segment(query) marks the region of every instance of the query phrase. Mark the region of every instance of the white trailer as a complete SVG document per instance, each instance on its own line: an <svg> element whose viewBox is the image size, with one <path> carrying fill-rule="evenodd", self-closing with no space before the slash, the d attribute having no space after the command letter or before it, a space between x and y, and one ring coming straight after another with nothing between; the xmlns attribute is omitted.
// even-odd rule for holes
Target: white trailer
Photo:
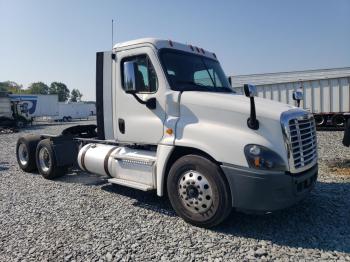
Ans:
<svg viewBox="0 0 350 262"><path fill-rule="evenodd" d="M289 105L255 97L255 86L245 85L245 96L234 94L215 54L204 49L171 41L148 38L118 44L110 51L97 53L96 70L96 91L97 125L80 125L67 128L58 136L38 135L20 137L17 143L16 152L19 166L27 173L37 169L44 178L53 179L63 175L77 162L83 171L111 177L107 182L144 191L154 191L159 197L167 194L174 209L185 221L201 227L212 227L222 222L229 215L232 208L243 211L270 212L291 206L307 196L314 187L318 176L316 132L313 115L306 111Z"/></svg>
<svg viewBox="0 0 350 262"><path fill-rule="evenodd" d="M296 102L292 98L293 91L300 90L303 92L303 98L300 103L301 107L313 113L317 126L332 126L343 127L350 111L350 67L345 68L327 69L289 72L261 74L230 76L232 87L239 93L243 93L243 84L247 82L251 83L257 86L258 96L269 99L296 106Z"/></svg>
<svg viewBox="0 0 350 262"><path fill-rule="evenodd" d="M16 105L18 113L19 114L27 119L32 119L39 117L46 117L55 116L59 114L58 105L58 95L45 95L35 94L31 95L27 94L10 94L9 96L12 103Z"/></svg>
<svg viewBox="0 0 350 262"><path fill-rule="evenodd" d="M59 112L58 116L53 117L53 119L58 120L66 121L70 121L74 119L86 119L90 116L96 115L96 108L95 104L80 102L72 102L66 103L61 101L58 105Z"/></svg>

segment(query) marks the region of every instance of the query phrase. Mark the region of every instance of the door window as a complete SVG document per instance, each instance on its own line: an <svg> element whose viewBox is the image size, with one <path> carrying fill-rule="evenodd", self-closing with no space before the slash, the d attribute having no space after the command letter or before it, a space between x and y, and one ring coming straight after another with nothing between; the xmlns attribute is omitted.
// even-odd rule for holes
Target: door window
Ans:
<svg viewBox="0 0 350 262"><path fill-rule="evenodd" d="M155 70L148 56L144 55L139 56L128 57L128 58L122 60L122 74L120 75L124 76L123 71L124 73L124 63L127 62L134 62L135 64L135 76L137 85L136 89L138 90L138 93L153 93L157 91L158 87L158 82ZM123 88L125 91L126 82L125 84L124 79L122 80L123 84Z"/></svg>

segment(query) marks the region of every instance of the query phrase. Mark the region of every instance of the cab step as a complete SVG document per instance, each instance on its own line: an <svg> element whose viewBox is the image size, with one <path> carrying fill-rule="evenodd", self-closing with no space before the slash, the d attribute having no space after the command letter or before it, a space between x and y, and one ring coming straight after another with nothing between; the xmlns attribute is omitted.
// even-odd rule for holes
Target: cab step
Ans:
<svg viewBox="0 0 350 262"><path fill-rule="evenodd" d="M117 178L112 178L107 180L109 181L107 182L114 184L116 184L124 186L133 188L144 191L149 191L154 189L152 186L128 180Z"/></svg>

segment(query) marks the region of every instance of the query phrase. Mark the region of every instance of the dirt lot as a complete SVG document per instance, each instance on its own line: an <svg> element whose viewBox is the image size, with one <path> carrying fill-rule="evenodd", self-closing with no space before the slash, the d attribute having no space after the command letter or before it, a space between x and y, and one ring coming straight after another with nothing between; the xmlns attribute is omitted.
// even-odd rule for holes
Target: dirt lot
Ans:
<svg viewBox="0 0 350 262"><path fill-rule="evenodd" d="M21 171L17 165L15 155L15 146L17 138L25 133L57 133L67 126L62 124L56 125L51 124L32 127L18 133L0 135L0 261L151 261L234 261L263 260L298 261L331 260L350 261L350 149L341 145L342 132L319 132L319 180L315 189L309 197L295 206L269 215L249 215L233 212L225 223L216 228L209 230L194 227L187 224L175 214L166 198L159 198L152 192L147 193L108 184L106 178L74 170L67 175L55 181L46 180L37 174L28 174Z"/></svg>

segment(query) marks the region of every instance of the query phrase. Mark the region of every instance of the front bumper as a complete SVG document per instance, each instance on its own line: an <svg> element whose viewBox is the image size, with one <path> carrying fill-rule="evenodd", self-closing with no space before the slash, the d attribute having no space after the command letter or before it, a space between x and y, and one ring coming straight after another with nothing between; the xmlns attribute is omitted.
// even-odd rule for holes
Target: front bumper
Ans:
<svg viewBox="0 0 350 262"><path fill-rule="evenodd" d="M270 212L288 207L305 198L314 187L318 176L318 164L308 170L298 174L291 174L287 172L275 172L256 170L249 168L227 165L223 164L221 167L229 183L232 196L232 206L239 209L251 212Z"/></svg>

